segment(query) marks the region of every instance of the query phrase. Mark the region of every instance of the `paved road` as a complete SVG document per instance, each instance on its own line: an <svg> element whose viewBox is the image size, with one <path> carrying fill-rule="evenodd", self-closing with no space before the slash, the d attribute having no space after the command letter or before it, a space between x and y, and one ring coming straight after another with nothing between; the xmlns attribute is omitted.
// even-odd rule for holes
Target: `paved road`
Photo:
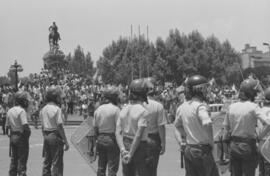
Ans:
<svg viewBox="0 0 270 176"><path fill-rule="evenodd" d="M167 125L167 146L165 155L161 156L158 171L158 176L184 176L185 174L184 170L180 170L179 154L178 150L178 146L174 138L172 125ZM94 176L95 174L82 158L76 150L71 144L70 150L65 153L64 160L64 176ZM28 176L36 176L41 175L42 165L42 160L41 156L42 150L42 137L41 130L32 128L32 134L30 140L30 152L28 164ZM0 175L3 176L7 175L9 167L10 160L8 156L8 147L9 139L5 136L0 133ZM73 133L76 127L74 126L66 126L65 129L68 138L70 139L71 134ZM121 176L121 166L117 175ZM229 176L226 173L225 176Z"/></svg>

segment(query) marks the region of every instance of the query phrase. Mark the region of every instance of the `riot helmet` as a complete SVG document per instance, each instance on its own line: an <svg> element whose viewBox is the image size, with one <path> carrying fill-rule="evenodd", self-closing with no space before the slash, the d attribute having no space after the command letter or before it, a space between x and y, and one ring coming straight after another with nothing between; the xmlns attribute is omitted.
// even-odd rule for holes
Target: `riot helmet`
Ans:
<svg viewBox="0 0 270 176"><path fill-rule="evenodd" d="M197 97L200 98L206 102L210 92L210 85L205 77L200 75L194 75L187 79L187 81L185 83L186 88L185 89L186 95L188 100L189 99L193 97Z"/></svg>
<svg viewBox="0 0 270 176"><path fill-rule="evenodd" d="M118 104L119 100L119 92L118 88L114 87L108 87L110 88L106 88L102 93L104 98L116 105Z"/></svg>
<svg viewBox="0 0 270 176"><path fill-rule="evenodd" d="M260 90L261 86L258 80L252 79L247 79L243 81L240 86L239 97L240 99L245 101L248 100L254 101L256 96L257 96L257 94Z"/></svg>
<svg viewBox="0 0 270 176"><path fill-rule="evenodd" d="M147 94L149 86L149 82L144 79L136 79L131 82L129 87L130 91L129 99L132 100L140 100L144 102L147 102L148 104L147 98Z"/></svg>

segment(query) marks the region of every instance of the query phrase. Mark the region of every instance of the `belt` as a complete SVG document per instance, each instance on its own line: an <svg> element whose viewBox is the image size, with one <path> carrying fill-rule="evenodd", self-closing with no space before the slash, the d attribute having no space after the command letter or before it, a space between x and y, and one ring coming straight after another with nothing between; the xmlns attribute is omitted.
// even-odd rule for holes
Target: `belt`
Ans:
<svg viewBox="0 0 270 176"><path fill-rule="evenodd" d="M19 131L13 131L12 130L11 135L21 135L23 133Z"/></svg>
<svg viewBox="0 0 270 176"><path fill-rule="evenodd" d="M44 131L45 134L48 135L52 133L57 133L59 131L56 130L52 130L54 131Z"/></svg>
<svg viewBox="0 0 270 176"><path fill-rule="evenodd" d="M194 147L211 147L211 145L209 144L186 144L187 146Z"/></svg>
<svg viewBox="0 0 270 176"><path fill-rule="evenodd" d="M130 141L134 141L132 140L135 139L129 136L123 136L124 141L125 139ZM147 143L147 141L143 140L141 140L140 143Z"/></svg>
<svg viewBox="0 0 270 176"><path fill-rule="evenodd" d="M237 136L231 136L231 140L234 142L238 142L251 143L256 143L256 139L254 138L243 137Z"/></svg>

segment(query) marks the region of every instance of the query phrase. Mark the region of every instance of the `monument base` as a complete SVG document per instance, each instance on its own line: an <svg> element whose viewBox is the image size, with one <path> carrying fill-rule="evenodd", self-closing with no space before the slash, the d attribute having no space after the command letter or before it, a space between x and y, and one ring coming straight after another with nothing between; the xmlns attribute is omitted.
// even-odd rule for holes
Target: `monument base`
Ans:
<svg viewBox="0 0 270 176"><path fill-rule="evenodd" d="M48 51L43 57L44 64L44 68L50 70L56 70L64 68L67 66L67 61L65 60L65 56L63 52L60 50L51 50L53 51Z"/></svg>

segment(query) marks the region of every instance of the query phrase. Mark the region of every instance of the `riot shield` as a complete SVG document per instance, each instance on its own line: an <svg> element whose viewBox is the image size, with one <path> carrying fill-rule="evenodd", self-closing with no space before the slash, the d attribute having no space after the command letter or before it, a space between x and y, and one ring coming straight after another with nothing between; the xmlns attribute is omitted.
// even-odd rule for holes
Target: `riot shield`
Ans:
<svg viewBox="0 0 270 176"><path fill-rule="evenodd" d="M262 144L261 149L260 148L261 153L265 159L269 162L270 162L270 136L268 137L267 137L266 141Z"/></svg>
<svg viewBox="0 0 270 176"><path fill-rule="evenodd" d="M88 117L88 118L84 120L81 124L75 131L71 136L71 142L90 167L91 167L94 172L97 172L97 167L98 169L97 162L97 156L95 146L94 134L93 121L92 117Z"/></svg>

